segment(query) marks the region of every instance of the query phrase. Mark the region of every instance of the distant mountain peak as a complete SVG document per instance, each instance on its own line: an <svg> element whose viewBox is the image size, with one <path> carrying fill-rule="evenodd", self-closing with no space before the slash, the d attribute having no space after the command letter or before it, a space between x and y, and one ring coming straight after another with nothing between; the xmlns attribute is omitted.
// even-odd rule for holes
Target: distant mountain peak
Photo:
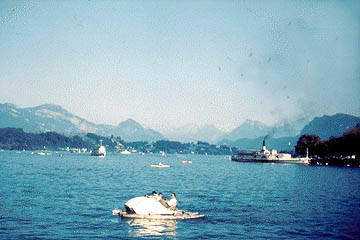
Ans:
<svg viewBox="0 0 360 240"><path fill-rule="evenodd" d="M6 103L2 104L3 106L11 108L16 108L18 107L14 104L10 103Z"/></svg>
<svg viewBox="0 0 360 240"><path fill-rule="evenodd" d="M37 107L41 108L56 109L63 109L60 105L52 104L43 104Z"/></svg>
<svg viewBox="0 0 360 240"><path fill-rule="evenodd" d="M145 129L141 124L130 118L124 121L119 123L117 126L112 129L112 134L119 136L126 141L152 141L161 139L165 139L164 138L160 133L155 131L151 129Z"/></svg>
<svg viewBox="0 0 360 240"><path fill-rule="evenodd" d="M62 113L68 113L68 111L59 105L51 104L42 104L44 105L40 105L35 107L27 108L30 110L36 111L41 110L46 110Z"/></svg>
<svg viewBox="0 0 360 240"><path fill-rule="evenodd" d="M130 118L124 121L119 123L118 126L118 127L125 128L131 128L140 129L144 129L141 124L140 124L134 120Z"/></svg>
<svg viewBox="0 0 360 240"><path fill-rule="evenodd" d="M231 140L235 140L241 138L249 138L251 139L266 135L270 132L272 128L258 121L255 121L247 119L240 126L236 128L224 137L227 139Z"/></svg>
<svg viewBox="0 0 360 240"><path fill-rule="evenodd" d="M242 123L245 124L243 123L248 124L252 124L256 122L259 123L259 121L247 119Z"/></svg>
<svg viewBox="0 0 360 240"><path fill-rule="evenodd" d="M125 121L125 123L138 124L138 122L137 122L131 118L128 119L122 122L124 123Z"/></svg>
<svg viewBox="0 0 360 240"><path fill-rule="evenodd" d="M360 118L352 115L342 113L338 113L330 116L328 115L324 115L321 117L315 117L310 123L305 126L301 132L301 135L306 134L311 134L318 135L322 139L328 139L331 137L337 137L342 136L343 133L353 128L360 123Z"/></svg>
<svg viewBox="0 0 360 240"><path fill-rule="evenodd" d="M224 138L233 141L243 138L254 139L265 136L272 137L286 137L295 136L299 134L302 129L308 122L306 119L299 119L291 122L289 121L285 122L275 125L270 126L263 123L259 121L246 119L240 126L232 130L231 132L224 136Z"/></svg>
<svg viewBox="0 0 360 240"><path fill-rule="evenodd" d="M255 126L257 127L261 126L259 127L268 127L267 125L259 121L255 120L250 120L248 119L244 121L242 125L245 126L249 126L249 125L253 127Z"/></svg>

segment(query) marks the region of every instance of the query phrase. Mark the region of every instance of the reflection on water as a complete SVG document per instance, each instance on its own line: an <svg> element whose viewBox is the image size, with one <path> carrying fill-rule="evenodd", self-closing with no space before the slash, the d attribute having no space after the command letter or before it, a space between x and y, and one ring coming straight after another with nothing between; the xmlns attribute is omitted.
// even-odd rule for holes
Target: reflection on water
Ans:
<svg viewBox="0 0 360 240"><path fill-rule="evenodd" d="M85 155L64 152L61 159L54 155L45 160L43 156L26 152L18 154L8 151L0 152L0 239L89 239L111 239L115 238L134 239L265 239L273 240L282 239L360 239L360 185L359 168L350 168L251 163L241 163L225 160L223 156L186 155L186 159L193 162L190 168L184 166L176 155L167 155L167 160L171 166L167 171L155 171L147 165L158 157L135 155L128 156L108 155L105 160ZM111 210L117 207L122 207L131 196L139 196L154 189L161 189L163 193L178 192L181 208L192 211L198 211L206 216L203 220L131 220L111 215Z"/></svg>
<svg viewBox="0 0 360 240"><path fill-rule="evenodd" d="M176 220L172 220L152 219L132 219L127 221L131 228L129 231L130 234L136 236L136 237L145 236L176 236Z"/></svg>

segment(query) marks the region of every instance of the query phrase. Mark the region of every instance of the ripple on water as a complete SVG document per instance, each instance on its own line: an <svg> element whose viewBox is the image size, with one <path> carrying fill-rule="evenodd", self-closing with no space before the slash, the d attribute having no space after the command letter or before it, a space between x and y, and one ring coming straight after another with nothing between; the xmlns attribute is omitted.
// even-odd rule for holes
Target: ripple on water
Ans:
<svg viewBox="0 0 360 240"><path fill-rule="evenodd" d="M0 238L39 238L50 239L127 238L234 239L291 239L316 238L339 239L343 238L356 239L360 236L360 188L359 169L351 170L346 168L267 164L231 162L222 156L182 156L170 155L164 158L160 156L112 155L102 158L91 157L87 155L64 153L61 159L54 156L37 156L26 152L18 154L4 151L0 153L0 173L2 177L0 205ZM115 208L123 208L124 203L130 198L150 193L154 190L161 191L168 199L173 191L177 194L180 209L197 211L207 216L203 219L188 221L163 222L149 221L127 221L111 215L111 210ZM149 165L161 162L171 165L169 169L153 169ZM181 164L184 158L193 162L192 164Z"/></svg>

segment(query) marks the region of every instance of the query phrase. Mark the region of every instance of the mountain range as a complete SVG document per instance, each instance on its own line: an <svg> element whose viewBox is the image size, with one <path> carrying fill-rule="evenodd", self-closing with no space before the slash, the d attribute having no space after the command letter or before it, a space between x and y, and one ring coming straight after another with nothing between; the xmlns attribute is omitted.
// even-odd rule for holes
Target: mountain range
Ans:
<svg viewBox="0 0 360 240"><path fill-rule="evenodd" d="M360 118L352 115L338 113L331 116L325 115L321 117L316 117L304 127L300 133L300 135L307 134L311 133L320 137L320 139L324 140L328 139L332 137L337 137L342 136L343 133L348 131L353 128L358 124L360 124Z"/></svg>
<svg viewBox="0 0 360 240"><path fill-rule="evenodd" d="M261 146L262 139L266 136L271 144L271 142L283 148L289 148L289 143L296 144L298 137L304 134L313 134L317 135L322 139L341 136L344 132L356 126L360 121L359 117L341 113L330 116L325 115L321 117L317 117L311 120L305 118L287 122L273 126L269 126L257 121L247 120L230 132L224 132L211 125L199 126L191 124L162 133L151 129L146 128L131 118L116 125L95 124L68 112L60 106L51 104L46 104L35 107L27 108L20 108L10 103L0 104L0 128L11 127L21 128L28 132L35 132L35 133L52 131L69 135L93 133L103 136L118 136L127 141L147 141L149 142L164 139L186 142L204 141L212 143L225 144L232 146L251 148Z"/></svg>
<svg viewBox="0 0 360 240"><path fill-rule="evenodd" d="M125 121L116 126L103 124L98 124L92 123L84 119L70 113L60 106L51 104L46 104L30 108L19 108L13 104L6 103L4 104L0 104L0 128L10 127L21 128L27 132L32 132L36 133L53 131L67 135L83 134L88 133L93 133L104 136L111 136L109 135L119 136L126 141L155 141L166 138L162 134L151 129L145 129L138 123L131 119Z"/></svg>
<svg viewBox="0 0 360 240"><path fill-rule="evenodd" d="M292 123L288 123L271 129L267 128L270 131L265 135L257 134L255 138L247 137L241 137L234 140L226 139L226 138L217 143L237 147L243 149L260 149L263 140L266 139L266 144L272 148L273 148L285 151L292 151L300 136L305 134L310 135L315 135L319 136L321 140L326 140L332 137L340 137L346 132L360 124L360 118L358 117L346 114L339 113L331 116L325 115L321 117L317 117L310 121L299 131L299 127L306 121L303 118ZM298 130L293 132L293 135L283 134L285 129L292 130L284 132L290 133L293 130L295 130L294 125ZM264 132L264 127L258 129ZM238 127L242 129L242 126Z"/></svg>
<svg viewBox="0 0 360 240"><path fill-rule="evenodd" d="M212 143L217 143L222 140L235 141L242 138L245 139L253 139L266 136L271 137L277 138L284 137L295 136L299 135L304 126L311 121L308 119L302 118L295 121L289 122L284 122L280 124L273 126L269 126L262 123L258 121L246 120L238 127L229 132L225 132L220 130L214 126L210 125L199 126L194 124L190 124L174 129L163 134L170 139L186 142L197 141L206 141Z"/></svg>

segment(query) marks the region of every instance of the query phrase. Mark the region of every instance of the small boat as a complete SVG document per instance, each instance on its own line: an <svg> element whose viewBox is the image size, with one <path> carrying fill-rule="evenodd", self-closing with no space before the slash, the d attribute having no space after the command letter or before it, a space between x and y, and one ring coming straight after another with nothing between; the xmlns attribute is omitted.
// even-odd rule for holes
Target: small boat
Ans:
<svg viewBox="0 0 360 240"><path fill-rule="evenodd" d="M100 140L100 143L96 148L91 151L91 155L94 156L106 156L106 150L105 146L102 145L102 140Z"/></svg>
<svg viewBox="0 0 360 240"><path fill-rule="evenodd" d="M132 153L126 149L122 151L119 153L125 155L129 155Z"/></svg>
<svg viewBox="0 0 360 240"><path fill-rule="evenodd" d="M182 163L185 164L191 164L192 162L193 161L183 160Z"/></svg>
<svg viewBox="0 0 360 240"><path fill-rule="evenodd" d="M161 162L158 164L153 164L149 166L156 168L154 167L161 168L168 168L171 166L169 165L162 164Z"/></svg>
<svg viewBox="0 0 360 240"><path fill-rule="evenodd" d="M123 218L144 219L154 219L175 220L196 219L200 218L204 218L204 215L202 215L197 212L190 212L179 210L171 210L167 208L159 201L152 197L148 197L142 196L144 197L136 197L131 199L125 203L125 211L120 210L115 208L112 212L113 215L118 215Z"/></svg>

